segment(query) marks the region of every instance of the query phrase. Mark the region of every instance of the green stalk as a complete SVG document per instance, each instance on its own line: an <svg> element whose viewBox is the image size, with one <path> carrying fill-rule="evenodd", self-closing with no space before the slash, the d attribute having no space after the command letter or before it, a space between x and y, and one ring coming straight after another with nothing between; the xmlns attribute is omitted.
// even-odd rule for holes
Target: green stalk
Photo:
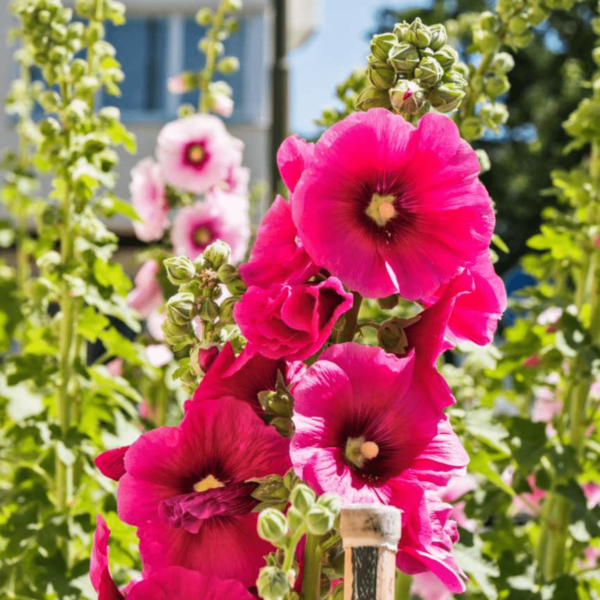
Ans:
<svg viewBox="0 0 600 600"><path fill-rule="evenodd" d="M410 590L412 582L412 576L404 573L396 569L395 590L395 600L410 600L411 596Z"/></svg>
<svg viewBox="0 0 600 600"><path fill-rule="evenodd" d="M223 25L226 14L227 14L228 0L221 0L220 4L208 34L209 43L206 53L206 65L202 72L200 79L199 113L208 113L210 109L210 100L209 87L215 71L216 66L217 52L218 34Z"/></svg>
<svg viewBox="0 0 600 600"><path fill-rule="evenodd" d="M317 536L309 534L306 537L306 542L304 556L304 572L302 584L302 600L319 600L321 583L321 572L322 550L320 547L321 536Z"/></svg>
<svg viewBox="0 0 600 600"><path fill-rule="evenodd" d="M341 343L353 341L355 335L358 327L358 318L362 302L362 296L357 292L353 292L354 299L352 308L345 314L343 326L341 330L338 332L337 343Z"/></svg>

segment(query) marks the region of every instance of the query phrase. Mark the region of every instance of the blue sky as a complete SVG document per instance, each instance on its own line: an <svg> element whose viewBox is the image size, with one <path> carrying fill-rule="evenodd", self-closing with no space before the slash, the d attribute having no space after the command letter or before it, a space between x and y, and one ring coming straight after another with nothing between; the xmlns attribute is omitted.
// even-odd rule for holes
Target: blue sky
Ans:
<svg viewBox="0 0 600 600"><path fill-rule="evenodd" d="M331 0L321 0L321 27L304 46L292 52L289 57L291 77L291 121L290 125L292 132L307 135L315 131L314 120L320 116L323 107L334 104L335 96L334 91L337 84L346 78L353 68L366 64L366 58L369 53L367 35L375 28L377 10L388 7L399 8L416 4L415 0Z"/></svg>

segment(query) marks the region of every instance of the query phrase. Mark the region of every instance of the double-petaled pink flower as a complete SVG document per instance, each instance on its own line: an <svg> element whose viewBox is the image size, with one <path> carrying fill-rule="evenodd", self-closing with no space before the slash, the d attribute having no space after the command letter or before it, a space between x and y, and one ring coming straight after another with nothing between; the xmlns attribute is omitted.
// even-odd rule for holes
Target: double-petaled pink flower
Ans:
<svg viewBox="0 0 600 600"><path fill-rule="evenodd" d="M180 566L225 579L237 579L248 587L254 585L259 570L272 547L257 536L257 514L252 512L257 503L251 495L256 485L248 480L272 474L283 475L290 466L287 440L261 421L249 406L232 398L190 403L182 423L177 427L162 427L144 434L131 446L124 451L124 474L120 475L117 499L119 515L122 520L137 527L145 575L151 575L165 567ZM114 463L118 465L119 451L114 454Z"/></svg>
<svg viewBox="0 0 600 600"><path fill-rule="evenodd" d="M371 298L384 297L398 292L406 298L414 300L428 297L463 269L475 263L479 255L488 248L494 225L494 214L489 196L478 179L479 165L476 154L461 137L455 124L444 116L429 113L421 119L417 128L384 109L373 109L365 113L355 113L329 129L313 148L297 141L286 147L285 180L290 181L293 188L292 213L303 244L311 258L351 289Z"/></svg>
<svg viewBox="0 0 600 600"><path fill-rule="evenodd" d="M220 118L204 114L198 114L167 124L159 134L157 152L157 158L162 168L163 176L168 183L179 189L196 194L206 192L224 180L232 167L240 164L243 147L243 143L229 134Z"/></svg>
<svg viewBox="0 0 600 600"><path fill-rule="evenodd" d="M169 209L161 166L151 158L141 160L132 170L131 175L130 192L133 206L141 220L133 222L134 231L140 240L149 242L161 239L165 230L169 224L167 214Z"/></svg>
<svg viewBox="0 0 600 600"><path fill-rule="evenodd" d="M132 582L123 590L119 590L114 582L110 573L108 557L108 544L110 532L104 519L98 514L90 565L90 578L99 600L177 600L243 600L253 600L253 596L248 591L239 581L219 579L180 567L169 567L162 569L142 580Z"/></svg>

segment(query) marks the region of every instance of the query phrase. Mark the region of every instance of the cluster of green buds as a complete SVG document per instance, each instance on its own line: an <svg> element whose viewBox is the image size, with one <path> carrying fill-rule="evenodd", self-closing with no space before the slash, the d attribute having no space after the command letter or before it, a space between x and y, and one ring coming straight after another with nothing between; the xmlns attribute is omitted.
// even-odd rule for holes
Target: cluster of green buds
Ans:
<svg viewBox="0 0 600 600"><path fill-rule="evenodd" d="M264 411L264 416L265 422L275 427L280 434L287 438L291 438L294 433L294 427L292 419L293 415L294 401L293 397L287 387L282 373L278 370L275 391L268 390L258 393L258 399Z"/></svg>
<svg viewBox="0 0 600 600"><path fill-rule="evenodd" d="M220 240L209 246L195 261L183 256L168 258L164 262L169 281L178 288L178 293L171 297L166 304L167 317L162 327L166 339L176 353L184 351L186 356L179 361L180 365L174 376L180 377L183 383L191 389L195 388L202 373L201 362L198 357L202 351L224 341L224 327L234 324L233 310L240 297L247 289L236 267L229 263L231 251L228 245ZM225 288L232 295L219 302Z"/></svg>
<svg viewBox="0 0 600 600"><path fill-rule="evenodd" d="M208 7L201 8L196 15L196 22L202 27L207 29L206 35L199 41L198 48L206 57L206 64L200 71L187 71L174 78L169 85L172 92L183 93L199 89L201 93L201 100L200 109L204 111L211 110L218 112L219 99L225 98L230 101L232 97L232 89L225 81L212 81L215 72L225 75L230 75L239 70L239 59L234 56L226 56L224 42L239 29L239 23L234 14L242 9L242 0L223 0L216 10ZM180 110L180 116L185 116L196 110L190 105L183 105Z"/></svg>
<svg viewBox="0 0 600 600"><path fill-rule="evenodd" d="M393 33L386 33L374 36L371 42L371 54L368 59L369 66L368 77L371 85L365 89L358 99L357 108L362 111L375 107L383 107L392 110L408 119L424 114L432 108L440 112L450 112L459 106L465 94L467 70L465 66L458 62L458 54L447 42L447 32L442 24L427 26L417 17L411 24L405 22L396 24Z"/></svg>
<svg viewBox="0 0 600 600"><path fill-rule="evenodd" d="M321 537L332 532L340 514L341 504L339 497L332 494L324 494L319 497L305 484L299 483L292 489L289 499L291 504L286 514L276 508L267 508L260 513L258 521L258 535L281 550L269 558L268 565L261 570L257 582L258 594L265 600L282 600L288 597L295 584L296 574L294 567L294 560L297 545L305 534Z"/></svg>

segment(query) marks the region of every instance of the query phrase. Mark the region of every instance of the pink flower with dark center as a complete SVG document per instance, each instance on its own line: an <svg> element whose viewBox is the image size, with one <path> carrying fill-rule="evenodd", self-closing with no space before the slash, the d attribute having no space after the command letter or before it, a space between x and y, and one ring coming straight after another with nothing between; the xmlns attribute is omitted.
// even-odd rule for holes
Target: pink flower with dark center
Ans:
<svg viewBox="0 0 600 600"><path fill-rule="evenodd" d="M330 278L323 282L315 285L296 285L274 284L267 289L251 286L234 308L235 319L243 334L248 340L247 352L260 354L271 359L286 358L290 360L301 360L306 359L322 347L329 337L338 318L352 307L353 296L345 291L340 281L335 278Z"/></svg>
<svg viewBox="0 0 600 600"><path fill-rule="evenodd" d="M293 221L290 206L283 197L278 196L261 222L256 241L253 247L249 263L240 266L240 274L247 285L267 288L274 283L285 283L290 284L305 283L320 270L306 252L298 235L297 229Z"/></svg>
<svg viewBox="0 0 600 600"><path fill-rule="evenodd" d="M238 579L247 587L254 585L265 555L273 549L270 545L259 538L256 530L257 516L252 510L258 502L250 497L256 484L248 483L249 479L275 474L283 475L289 468L288 442L273 428L264 424L247 405L232 398L189 403L185 417L179 427L162 427L142 435L125 453L125 474L120 478L117 499L119 515L122 520L137 527L145 575L150 575L164 567L180 566L222 578Z"/></svg>
<svg viewBox="0 0 600 600"><path fill-rule="evenodd" d="M456 298L455 304L451 315L448 321L446 334L449 339L455 343L466 340L482 345L487 345L493 340L497 325L507 307L507 296L503 281L495 272L488 249L480 254L475 263L470 266L457 276L466 291ZM438 289L433 297L425 300L425 304L429 305L439 300L444 294L449 284L445 284Z"/></svg>
<svg viewBox="0 0 600 600"><path fill-rule="evenodd" d="M244 352L237 358L230 343L227 343L203 378L194 394L191 402L186 403L186 408L191 403L198 401L215 399L225 397L231 397L249 404L258 415L265 414L258 400L258 393L265 391L275 391L279 372L282 376L286 385L291 388L295 385L305 370L302 363L288 363L281 359L272 360L261 355Z"/></svg>
<svg viewBox="0 0 600 600"><path fill-rule="evenodd" d="M229 170L227 176L220 185L220 188L226 192L238 196L248 197L249 191L250 175L250 171L248 168L240 166L232 166Z"/></svg>
<svg viewBox="0 0 600 600"><path fill-rule="evenodd" d="M351 289L371 298L386 297L396 292L411 300L426 298L466 267L475 263L480 253L488 248L494 225L494 214L489 196L478 179L479 165L476 154L461 137L455 124L449 118L436 114L426 114L415 128L401 117L383 109L373 109L367 112L355 113L329 129L316 144L312 161L304 170L294 192L292 212L303 243L312 259Z"/></svg>
<svg viewBox="0 0 600 600"><path fill-rule="evenodd" d="M205 192L225 179L231 167L240 164L243 147L243 142L229 135L222 121L216 117L204 114L197 114L168 124L163 128L158 137L157 156L166 181L175 187L196 194Z"/></svg>
<svg viewBox="0 0 600 600"><path fill-rule="evenodd" d="M378 348L350 343L332 346L310 367L294 388L296 432L291 442L291 457L296 473L318 493L332 492L340 496L343 504L362 503L384 503L403 509L403 529L398 565L409 573L432 569L440 560L439 574L455 568L450 562L446 526L448 515L438 510L433 498L426 501L425 490L445 485L453 475L460 474L469 459L445 416L426 399L423 390L423 378L416 367L414 352L401 360ZM455 591L461 591L460 576L455 573L450 584Z"/></svg>
<svg viewBox="0 0 600 600"><path fill-rule="evenodd" d="M134 231L140 240L149 242L161 239L165 230L169 224L167 214L169 209L161 167L151 158L145 158L133 168L131 173L132 179L129 187L133 206L141 220L133 222Z"/></svg>
<svg viewBox="0 0 600 600"><path fill-rule="evenodd" d="M171 237L174 248L176 254L184 255L194 260L212 243L218 240L226 242L231 248L233 262L239 262L245 255L250 235L250 228L247 211L240 203L222 204L212 199L208 199L193 206L182 208L178 213L173 223Z"/></svg>
<svg viewBox="0 0 600 600"><path fill-rule="evenodd" d="M155 260L148 260L143 264L134 280L135 285L134 289L130 292L127 298L127 304L138 312L141 318L147 318L153 313L164 303L162 291L157 276L161 267Z"/></svg>
<svg viewBox="0 0 600 600"><path fill-rule="evenodd" d="M98 514L90 565L90 578L99 600L164 600L250 600L254 598L239 581L219 579L180 567L169 567L161 570L140 581L133 581L123 590L119 590L115 584L110 573L108 559L108 543L110 532L104 519Z"/></svg>

